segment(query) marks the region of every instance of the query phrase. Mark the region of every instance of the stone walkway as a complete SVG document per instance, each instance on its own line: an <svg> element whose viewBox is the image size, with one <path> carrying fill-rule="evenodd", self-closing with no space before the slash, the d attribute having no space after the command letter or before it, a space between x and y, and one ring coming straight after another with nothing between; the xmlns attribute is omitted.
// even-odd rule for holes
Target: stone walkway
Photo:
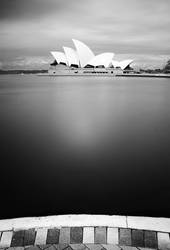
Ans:
<svg viewBox="0 0 170 250"><path fill-rule="evenodd" d="M42 250L46 248L50 250L65 250L63 249L72 250L81 250L85 249L94 250L105 250L136 249L148 248L157 249L170 249L170 237L169 233L156 232L154 231L120 228L101 227L64 227L60 228L49 228L51 229L43 228L33 229L13 231L6 231L1 233L0 244L0 248L6 248L17 247L21 247L17 250L22 250L24 247L28 249L28 247L35 250L40 248Z"/></svg>
<svg viewBox="0 0 170 250"><path fill-rule="evenodd" d="M160 220L152 218L153 222L150 225L150 230L148 224L146 230L143 222L143 229L140 228L141 226L139 222L139 229L131 228L127 228L128 224L124 224L123 220L116 218L110 224L110 220L102 220L104 217L96 217L102 219L97 221L93 216L94 220L90 222L88 217L85 214L81 221L79 216L72 216L68 223L68 218L63 216L61 221L59 223L58 217L53 217L53 222L50 221L51 217L42 217L43 221L43 224L40 216L39 221L35 223L42 226L29 228L29 224L25 222L30 220L27 218L8 220L0 221L0 249L19 250L86 250L136 250L153 249L170 250L170 229L168 226L169 220L160 219ZM86 216L87 222L83 220L84 226L74 226L80 223L81 225L83 218ZM165 226L166 231L161 231L164 225L158 223L163 222L167 222ZM123 227L117 226L111 226L111 225L122 223ZM66 223L72 225L65 226ZM155 225L155 230L153 230L153 225ZM46 226L51 225L50 222L54 226ZM56 227L54 225L56 221ZM91 223L92 225L86 225Z"/></svg>

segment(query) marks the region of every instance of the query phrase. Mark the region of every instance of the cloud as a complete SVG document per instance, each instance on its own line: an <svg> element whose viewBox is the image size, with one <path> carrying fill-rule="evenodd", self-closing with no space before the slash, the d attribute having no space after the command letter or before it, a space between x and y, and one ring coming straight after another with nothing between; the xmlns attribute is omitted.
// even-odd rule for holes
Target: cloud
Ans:
<svg viewBox="0 0 170 250"><path fill-rule="evenodd" d="M3 63L1 61L0 63L0 69L4 68L3 67Z"/></svg>
<svg viewBox="0 0 170 250"><path fill-rule="evenodd" d="M169 34L170 21L169 16L170 4L169 0L128 0L128 4L126 0L105 0L101 1L97 0L88 0L84 1L76 0L71 0L67 1L61 0L7 0L1 0L0 19L0 53L3 60L8 57L25 56L47 56L50 50L60 50L63 45L72 46L71 38L76 38L83 41L89 45L96 54L104 51L113 52L117 54L153 54L157 55L162 54L168 55L170 50L170 32Z"/></svg>
<svg viewBox="0 0 170 250"><path fill-rule="evenodd" d="M145 55L139 54L117 54L119 55L115 55L115 60L117 60L119 61L127 59L127 58L132 59L135 61L132 63L132 67L135 69L155 69L160 68L160 69L164 68L164 67L169 59L170 58L170 54L168 55L154 55L150 54Z"/></svg>
<svg viewBox="0 0 170 250"><path fill-rule="evenodd" d="M53 12L58 12L63 6L62 1L60 0L47 0L49 1L43 0L11 0L1 0L0 17L1 20L24 20L32 18L36 20L40 17L43 17L48 15Z"/></svg>
<svg viewBox="0 0 170 250"><path fill-rule="evenodd" d="M35 57L18 57L13 60L1 62L2 65L1 65L3 69L7 70L10 69L48 69L49 65L51 61L51 58L49 57L39 57L33 56Z"/></svg>

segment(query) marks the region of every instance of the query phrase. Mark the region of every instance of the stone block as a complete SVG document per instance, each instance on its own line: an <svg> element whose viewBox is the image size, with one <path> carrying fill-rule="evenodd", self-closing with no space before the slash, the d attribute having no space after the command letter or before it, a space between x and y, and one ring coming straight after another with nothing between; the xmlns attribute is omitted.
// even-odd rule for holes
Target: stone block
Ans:
<svg viewBox="0 0 170 250"><path fill-rule="evenodd" d="M166 250L170 249L170 237L168 233L164 233L158 232L157 236L158 238L158 248L162 250L166 249L164 250Z"/></svg>
<svg viewBox="0 0 170 250"><path fill-rule="evenodd" d="M41 228L37 230L35 241L35 245L45 245L46 243L47 233L47 229L45 228Z"/></svg>
<svg viewBox="0 0 170 250"><path fill-rule="evenodd" d="M45 249L49 250L56 250L55 246L54 245L49 245L51 246L47 246L49 247Z"/></svg>
<svg viewBox="0 0 170 250"><path fill-rule="evenodd" d="M65 249L70 245L65 243L61 243L59 244L54 244L55 248L58 250L63 250Z"/></svg>
<svg viewBox="0 0 170 250"><path fill-rule="evenodd" d="M83 228L81 227L71 227L70 232L70 243L74 244L78 243L82 243L83 241Z"/></svg>
<svg viewBox="0 0 170 250"><path fill-rule="evenodd" d="M70 241L70 228L68 227L64 227L60 229L59 243L63 244L64 243L68 243L69 245Z"/></svg>
<svg viewBox="0 0 170 250"><path fill-rule="evenodd" d="M24 239L25 231L23 230L19 230L21 231L14 231L13 234L11 243L11 247L17 247L25 245L24 244Z"/></svg>
<svg viewBox="0 0 170 250"><path fill-rule="evenodd" d="M29 246L24 248L27 250L40 250L38 246Z"/></svg>
<svg viewBox="0 0 170 250"><path fill-rule="evenodd" d="M24 250L24 247L20 247L22 246L18 247L11 247L7 249L9 250Z"/></svg>
<svg viewBox="0 0 170 250"><path fill-rule="evenodd" d="M136 229L132 230L132 246L140 247L144 247L144 235L143 230L134 230Z"/></svg>
<svg viewBox="0 0 170 250"><path fill-rule="evenodd" d="M85 250L86 246L83 244L69 244L72 249L75 250Z"/></svg>
<svg viewBox="0 0 170 250"><path fill-rule="evenodd" d="M152 231L144 231L144 239L145 247L152 248L156 248L158 247L157 240L156 232Z"/></svg>
<svg viewBox="0 0 170 250"><path fill-rule="evenodd" d="M8 232L3 232L1 236L0 244L0 248L9 247L10 247L13 233L12 231L6 231Z"/></svg>
<svg viewBox="0 0 170 250"><path fill-rule="evenodd" d="M72 248L70 246L69 244L65 250L72 250Z"/></svg>
<svg viewBox="0 0 170 250"><path fill-rule="evenodd" d="M103 246L99 244L85 244L88 249L91 250L104 250Z"/></svg>
<svg viewBox="0 0 170 250"><path fill-rule="evenodd" d="M122 249L118 246L114 244L103 244L101 245L105 248L103 249L110 250L120 250Z"/></svg>
<svg viewBox="0 0 170 250"><path fill-rule="evenodd" d="M35 239L36 234L35 229L30 229L25 231L24 240L24 246L30 245L34 245Z"/></svg>
<svg viewBox="0 0 170 250"><path fill-rule="evenodd" d="M39 244L38 247L42 250L44 250L50 247L52 245L48 244Z"/></svg>
<svg viewBox="0 0 170 250"><path fill-rule="evenodd" d="M129 228L145 230L164 232L170 233L170 218L159 218L145 217L127 216L127 223Z"/></svg>
<svg viewBox="0 0 170 250"><path fill-rule="evenodd" d="M106 227L96 227L94 233L95 231L94 236L94 243L97 244L106 244Z"/></svg>
<svg viewBox="0 0 170 250"><path fill-rule="evenodd" d="M112 228L108 227L107 232L107 244L118 244L119 240L118 228Z"/></svg>
<svg viewBox="0 0 170 250"><path fill-rule="evenodd" d="M83 243L94 243L94 227L84 227L83 230Z"/></svg>
<svg viewBox="0 0 170 250"><path fill-rule="evenodd" d="M131 230L129 229L120 229L119 234L119 243L122 247L124 245L127 246L131 246L132 242L131 241Z"/></svg>
<svg viewBox="0 0 170 250"><path fill-rule="evenodd" d="M138 250L138 248L137 247L129 246L121 246L121 250Z"/></svg>
<svg viewBox="0 0 170 250"><path fill-rule="evenodd" d="M153 250L153 248L149 248L143 247L145 248L141 247L138 247L138 250Z"/></svg>
<svg viewBox="0 0 170 250"><path fill-rule="evenodd" d="M46 243L49 244L58 244L59 242L59 238L60 230L58 229L48 229L47 236L47 238Z"/></svg>

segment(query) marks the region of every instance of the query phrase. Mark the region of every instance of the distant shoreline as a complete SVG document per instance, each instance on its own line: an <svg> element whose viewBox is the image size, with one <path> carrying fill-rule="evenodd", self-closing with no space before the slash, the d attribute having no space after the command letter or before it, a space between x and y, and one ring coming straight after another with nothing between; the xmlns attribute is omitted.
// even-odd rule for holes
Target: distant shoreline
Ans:
<svg viewBox="0 0 170 250"><path fill-rule="evenodd" d="M78 74L61 74L55 75L47 73L42 73L44 74L37 74L38 76L43 77L43 76L46 77L71 77L69 76L74 77L108 77L112 78L117 77L138 77L143 78L141 77L146 78L144 77L151 78L170 78L170 74L156 74L146 73L148 74L144 73L136 74L135 73L131 74L132 73L117 74L113 75L109 74L102 75L98 74L99 75L90 74L86 74L86 75L82 73Z"/></svg>
<svg viewBox="0 0 170 250"><path fill-rule="evenodd" d="M0 75L20 75L29 74L33 74L41 76L48 76L57 77L57 75L52 75L48 73L48 70L0 70ZM148 73L143 72L139 73L127 73L114 75L117 77L143 77L160 78L170 78L170 74L160 73ZM86 75L80 74L78 75L71 75L74 76L82 76L84 77ZM70 76L69 74L67 75L60 75L63 76ZM88 76L87 74L86 76Z"/></svg>
<svg viewBox="0 0 170 250"><path fill-rule="evenodd" d="M35 74L42 73L46 73L49 71L47 70L0 70L0 75L15 74Z"/></svg>
<svg viewBox="0 0 170 250"><path fill-rule="evenodd" d="M155 78L153 77L158 78L170 78L170 74L158 74L146 73L148 74L144 73L139 73L141 74L127 74L117 75L115 76L122 77L150 77L153 78L151 77Z"/></svg>

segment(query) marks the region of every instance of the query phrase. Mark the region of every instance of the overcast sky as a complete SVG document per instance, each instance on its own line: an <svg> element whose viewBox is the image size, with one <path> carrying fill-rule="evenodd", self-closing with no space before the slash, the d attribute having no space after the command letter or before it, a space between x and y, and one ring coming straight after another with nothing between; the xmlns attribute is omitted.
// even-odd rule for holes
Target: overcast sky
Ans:
<svg viewBox="0 0 170 250"><path fill-rule="evenodd" d="M158 60L158 58L167 58L170 54L170 0L66 0L0 0L0 65L14 63L20 59L20 65L24 59L31 64L47 62L50 59L49 50L62 50L62 45L73 46L71 40L73 38L83 41L91 47L95 54L103 52L114 52L120 58L126 54L132 57L144 58L149 56Z"/></svg>

